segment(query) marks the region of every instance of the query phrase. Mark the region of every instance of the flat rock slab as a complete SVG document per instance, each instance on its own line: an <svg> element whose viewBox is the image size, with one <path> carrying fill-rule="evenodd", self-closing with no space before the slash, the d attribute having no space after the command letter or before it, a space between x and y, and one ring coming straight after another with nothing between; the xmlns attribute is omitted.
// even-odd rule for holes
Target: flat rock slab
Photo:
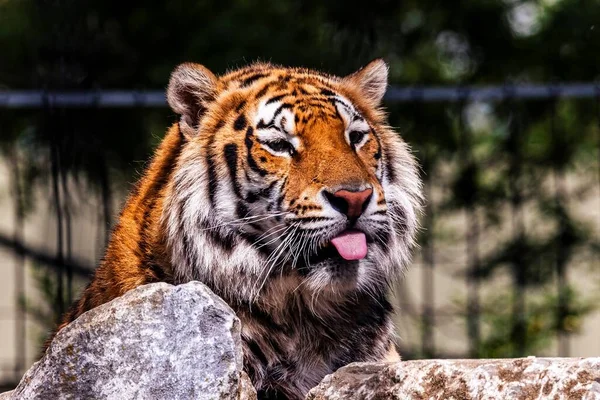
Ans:
<svg viewBox="0 0 600 400"><path fill-rule="evenodd" d="M326 377L321 383L308 394L307 400L359 399L364 400L387 399L410 399L503 400L507 399L522 400L540 399L565 400L585 400L600 399L600 358L540 358L530 357L525 359L462 360L434 360L408 361L391 364L385 363L357 363L351 364Z"/></svg>
<svg viewBox="0 0 600 400"><path fill-rule="evenodd" d="M29 370L11 395L13 399L256 399L256 394L246 375L242 372L243 358L240 335L240 322L228 305L201 283L193 282L177 286L160 283L143 286L84 314L57 334L43 358Z"/></svg>

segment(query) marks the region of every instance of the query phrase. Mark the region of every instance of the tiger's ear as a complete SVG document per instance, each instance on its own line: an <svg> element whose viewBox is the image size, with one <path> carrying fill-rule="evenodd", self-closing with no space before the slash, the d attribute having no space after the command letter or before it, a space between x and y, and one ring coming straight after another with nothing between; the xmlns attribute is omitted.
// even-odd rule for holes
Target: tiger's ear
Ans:
<svg viewBox="0 0 600 400"><path fill-rule="evenodd" d="M352 85L357 88L371 106L376 107L380 105L387 88L388 80L388 65L381 59L375 59L365 66L352 74L345 77L344 81Z"/></svg>
<svg viewBox="0 0 600 400"><path fill-rule="evenodd" d="M167 91L167 100L172 110L181 116L179 125L183 134L191 138L197 132L199 119L206 109L208 103L215 97L217 82L217 77L210 71L202 65L193 63L185 63L180 65L172 72Z"/></svg>

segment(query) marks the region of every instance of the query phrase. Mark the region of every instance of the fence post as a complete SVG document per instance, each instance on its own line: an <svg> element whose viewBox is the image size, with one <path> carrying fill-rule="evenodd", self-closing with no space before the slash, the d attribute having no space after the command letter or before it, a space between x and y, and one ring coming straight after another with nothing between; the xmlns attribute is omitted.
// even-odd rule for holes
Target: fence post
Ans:
<svg viewBox="0 0 600 400"><path fill-rule="evenodd" d="M522 164L522 133L521 116L516 110L512 91L507 90L506 98L509 114L509 130L507 146L510 154L508 180L509 178L509 189L513 247L513 253L510 260L513 278L512 333L512 342L515 356L524 356L527 350L526 294L527 286L527 265L524 265L518 251L523 245L525 238L525 231L523 219L520 180Z"/></svg>
<svg viewBox="0 0 600 400"><path fill-rule="evenodd" d="M426 176L424 182L424 190L427 202L425 225L426 233L426 241L423 248L422 285L422 349L423 357L427 358L431 358L435 357L435 338L434 334L435 324L435 290L434 273L435 265L434 232L435 212L432 197L432 193L433 165L428 154L426 152L423 168Z"/></svg>
<svg viewBox="0 0 600 400"><path fill-rule="evenodd" d="M460 163L462 175L461 179L465 179L465 173L470 175L466 177L473 186L471 194L462 198L465 200L463 205L467 221L466 244L467 262L468 268L467 275L467 329L469 340L469 357L478 358L481 340L480 335L480 308L479 243L480 228L477 213L477 193L475 167L473 160L473 155L470 150L472 145L469 131L465 124L464 117L466 100L469 94L468 89L463 89L459 94L460 100L458 104L459 110L459 118L458 122Z"/></svg>
<svg viewBox="0 0 600 400"><path fill-rule="evenodd" d="M565 232L565 216L561 215L565 205L566 194L563 179L563 165L558 166L555 162L553 169L555 212L558 219L558 230L556 248L556 255L557 293L558 297L557 308L557 320L560 328L558 331L558 352L560 357L567 357L570 352L570 341L568 335L564 330L564 325L568 312L569 305L567 296L568 284L566 273L568 258L567 254L561 239ZM557 102L558 94L555 89L549 89L554 91L556 95L551 104L551 116L550 123L551 135L554 142L553 151L558 151L557 146L560 146L560 142L559 131L556 126Z"/></svg>
<svg viewBox="0 0 600 400"><path fill-rule="evenodd" d="M63 275L64 263L63 244L63 216L60 189L60 173L61 169L60 162L60 151L61 137L60 130L54 127L56 116L49 97L47 93L44 94L44 111L46 122L51 122L46 124L46 128L51 130L46 138L50 140L51 178L52 184L53 200L56 213L56 259L60 265L56 270L55 315L59 318L64 312L64 298Z"/></svg>

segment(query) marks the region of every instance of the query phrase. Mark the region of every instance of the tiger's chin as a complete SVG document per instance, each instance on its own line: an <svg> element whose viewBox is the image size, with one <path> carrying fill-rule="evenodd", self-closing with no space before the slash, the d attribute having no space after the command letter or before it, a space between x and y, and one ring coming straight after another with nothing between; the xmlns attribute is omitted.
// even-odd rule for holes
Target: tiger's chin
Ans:
<svg viewBox="0 0 600 400"><path fill-rule="evenodd" d="M306 260L297 268L304 281L304 285L315 295L329 294L334 296L347 295L355 291L370 291L381 285L386 280L382 278L383 272L378 270L376 262L372 259L373 255L369 254L362 259L352 260L344 259L332 245L326 245ZM369 251L374 250L375 244L369 243Z"/></svg>

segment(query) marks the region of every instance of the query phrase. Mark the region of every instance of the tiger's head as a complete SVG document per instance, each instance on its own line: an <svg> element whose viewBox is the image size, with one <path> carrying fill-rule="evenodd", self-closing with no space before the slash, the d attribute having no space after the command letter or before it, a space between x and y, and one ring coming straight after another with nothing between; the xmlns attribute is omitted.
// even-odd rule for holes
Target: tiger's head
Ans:
<svg viewBox="0 0 600 400"><path fill-rule="evenodd" d="M353 290L368 290L385 285L400 274L409 260L418 224L417 218L421 205L421 185L415 161L406 143L386 123L380 104L386 89L388 68L382 60L375 60L354 74L341 78L306 69L280 67L262 63L249 66L218 77L201 65L189 63L179 66L172 74L167 93L170 106L180 116L179 129L185 138L164 207L163 220L176 280L202 280L223 294L251 300L273 285L319 293L343 294Z"/></svg>

